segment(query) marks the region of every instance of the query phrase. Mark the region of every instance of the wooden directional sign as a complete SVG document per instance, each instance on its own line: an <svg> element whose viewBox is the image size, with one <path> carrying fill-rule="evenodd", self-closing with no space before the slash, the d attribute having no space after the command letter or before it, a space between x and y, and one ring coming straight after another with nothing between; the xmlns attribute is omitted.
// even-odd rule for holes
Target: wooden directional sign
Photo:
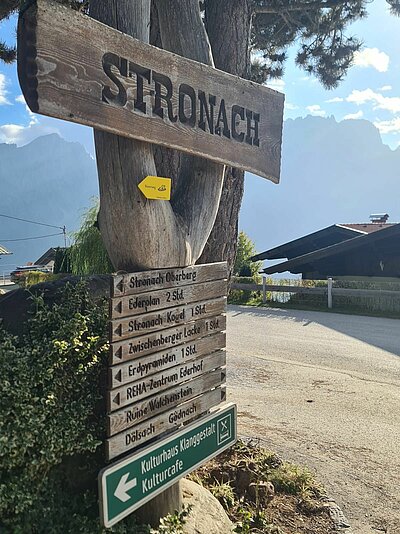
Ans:
<svg viewBox="0 0 400 534"><path fill-rule="evenodd" d="M110 310L110 354L109 387L107 394L107 427L106 458L110 460L155 439L202 415L226 399L225 381L226 375L225 329L226 319L227 264L220 263L177 269L168 269L114 276L111 287Z"/></svg>
<svg viewBox="0 0 400 534"><path fill-rule="evenodd" d="M162 350L170 348L202 337L226 329L226 316L221 315L207 319L202 319L173 328L170 328L119 342L112 343L110 347L110 364L117 364L153 353Z"/></svg>
<svg viewBox="0 0 400 534"><path fill-rule="evenodd" d="M130 383L114 390L108 393L108 407L110 412L120 409L122 407L180 384L209 371L226 365L226 355L225 351L219 351L202 358L197 358L188 362L171 368L165 371L150 376L142 380Z"/></svg>
<svg viewBox="0 0 400 534"><path fill-rule="evenodd" d="M225 312L226 306L226 296L218 299L197 302L185 306L181 306L130 317L110 322L110 340L113 342L135 337L150 332L163 329L188 322L198 318L207 318ZM224 289L226 285L224 281L221 285ZM175 291L183 292L183 288ZM152 296L149 300L155 301ZM199 297L201 293L199 290ZM222 290L221 294L224 294Z"/></svg>
<svg viewBox="0 0 400 534"><path fill-rule="evenodd" d="M172 408L185 401L204 393L221 385L225 382L226 376L225 369L217 369L164 392L145 399L108 415L108 421L107 432L108 436L112 436L158 414L168 409ZM224 394L221 400L225 400Z"/></svg>
<svg viewBox="0 0 400 534"><path fill-rule="evenodd" d="M106 440L106 458L110 460L135 448L140 446L167 431L169 431L205 413L210 409L221 403L222 399L225 399L225 392L220 388L216 388L193 399L185 402L174 408L168 410L157 416L120 433Z"/></svg>
<svg viewBox="0 0 400 534"><path fill-rule="evenodd" d="M178 432L114 464L101 471L99 477L100 516L103 525L108 528L114 525L183 477L207 461L211 459L235 443L236 439L236 405L231 404L214 411L209 415L183 428Z"/></svg>
<svg viewBox="0 0 400 534"><path fill-rule="evenodd" d="M109 368L109 385L110 389L118 388L125 384L138 380L143 379L155 373L161 372L190 360L200 358L226 346L226 334L222 332L216 334L208 336L159 352L154 353L144 357L130 361L120 365L115 365Z"/></svg>
<svg viewBox="0 0 400 534"><path fill-rule="evenodd" d="M215 280L217 281L206 282L202 284L195 284L178 288L172 288L159 290L126 297L115 298L111 300L111 318L116 319L133 316L150 312L174 307L188 303L194 303L218 297L225 296L227 292L227 284L226 280ZM201 316L205 307L198 307L192 306L192 310L186 314L186 321Z"/></svg>
<svg viewBox="0 0 400 534"><path fill-rule="evenodd" d="M284 96L276 91L149 45L125 35L86 16L48 0L37 0L20 15L18 34L18 70L20 83L27 103L33 112L83 124L124 136L170 147L249 171L279 183Z"/></svg>
<svg viewBox="0 0 400 534"><path fill-rule="evenodd" d="M114 275L112 283L111 292L111 297L120 297L128 295L136 295L147 292L163 289L167 289L217 280L222 280L227 278L227 266L226 262L218 262L216 263L190 266L186 267L147 271L137 273L119 274Z"/></svg>

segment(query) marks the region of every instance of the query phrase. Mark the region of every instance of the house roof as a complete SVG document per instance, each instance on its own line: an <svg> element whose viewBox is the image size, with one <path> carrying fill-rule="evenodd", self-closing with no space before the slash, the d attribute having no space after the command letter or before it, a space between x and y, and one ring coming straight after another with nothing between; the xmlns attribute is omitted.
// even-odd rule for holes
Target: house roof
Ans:
<svg viewBox="0 0 400 534"><path fill-rule="evenodd" d="M363 235L366 231L356 228L351 228L347 225L334 224L330 226L266 251L252 257L251 260L254 261L269 259L275 259L286 258L291 259L306 253L310 252L350 239L359 235Z"/></svg>
<svg viewBox="0 0 400 534"><path fill-rule="evenodd" d="M351 223L347 224L343 224L340 226L352 229L361 231L367 233L371 233L389 227L387 226L392 226L396 224L397 223Z"/></svg>
<svg viewBox="0 0 400 534"><path fill-rule="evenodd" d="M331 259L336 256L352 251L360 247L371 247L371 245L393 238L400 238L400 224L387 224L378 232L362 233L357 236L339 243L304 254L281 263L264 269L265 274L281 273L287 271L294 273L300 273L309 270L314 270L313 266L319 261L327 258Z"/></svg>
<svg viewBox="0 0 400 534"><path fill-rule="evenodd" d="M6 248L1 245L0 246L0 255L10 255L13 253L9 251Z"/></svg>
<svg viewBox="0 0 400 534"><path fill-rule="evenodd" d="M54 260L55 258L56 250L58 249L51 247L53 248L48 249L40 258L36 260L35 264L38 265L45 265Z"/></svg>
<svg viewBox="0 0 400 534"><path fill-rule="evenodd" d="M395 225L397 223L346 223L344 224L335 224L312 233L268 250L252 257L251 260L256 261L268 259L272 260L284 258L291 259L319 249L351 239L360 235L367 234Z"/></svg>

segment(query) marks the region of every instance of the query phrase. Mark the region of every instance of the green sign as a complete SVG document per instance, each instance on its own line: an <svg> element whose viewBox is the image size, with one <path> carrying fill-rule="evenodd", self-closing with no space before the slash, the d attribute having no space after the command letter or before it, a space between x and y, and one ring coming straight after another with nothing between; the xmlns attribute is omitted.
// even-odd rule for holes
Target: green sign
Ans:
<svg viewBox="0 0 400 534"><path fill-rule="evenodd" d="M102 470L99 475L100 514L102 523L106 528L111 527L176 482L184 476L235 443L236 439L236 405L229 404L224 407L216 410L211 414L186 427L152 446L129 456L123 460L112 465Z"/></svg>

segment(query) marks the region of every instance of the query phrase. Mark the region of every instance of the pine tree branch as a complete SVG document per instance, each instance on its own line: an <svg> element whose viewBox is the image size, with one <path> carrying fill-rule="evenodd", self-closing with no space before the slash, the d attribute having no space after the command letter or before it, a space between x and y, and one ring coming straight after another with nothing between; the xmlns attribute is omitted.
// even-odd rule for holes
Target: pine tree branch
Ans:
<svg viewBox="0 0 400 534"><path fill-rule="evenodd" d="M339 2L336 0L325 0L321 1L317 1L306 3L297 4L297 5L282 7L284 6L253 6L253 14L281 14L283 10L285 13L297 11L307 11L312 10L338 7Z"/></svg>
<svg viewBox="0 0 400 534"><path fill-rule="evenodd" d="M0 21L7 18L11 15L19 8L19 4L20 4L19 0L2 0L0 3Z"/></svg>

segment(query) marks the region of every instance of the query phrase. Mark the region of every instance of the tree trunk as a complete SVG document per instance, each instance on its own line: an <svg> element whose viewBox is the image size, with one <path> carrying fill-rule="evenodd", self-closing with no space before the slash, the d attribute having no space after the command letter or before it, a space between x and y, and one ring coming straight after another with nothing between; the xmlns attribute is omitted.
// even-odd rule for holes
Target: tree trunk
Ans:
<svg viewBox="0 0 400 534"><path fill-rule="evenodd" d="M157 175L152 145L95 130L95 140L100 189L99 227L110 258L116 269L130 271L167 267L185 266L194 264L200 256L211 231L218 209L223 180L223 166L204 159L187 156L182 157L179 177L169 176L175 181L179 179L171 202L146 200L136 185L148 175ZM161 35L165 48L201 62L212 64L212 57L206 33L201 18L197 0L189 0L182 3L171 0L158 6ZM106 2L91 0L91 14L97 19L126 33L148 42L150 23L150 0L110 0Z"/></svg>
<svg viewBox="0 0 400 534"><path fill-rule="evenodd" d="M205 0L205 23L213 53L216 68L248 79L250 70L250 51L251 19L252 15L250 0ZM224 260L228 261L228 269L232 272L237 246L238 220L244 187L244 172L237 169L226 168L224 185L219 209L215 223L199 263L205 263Z"/></svg>
<svg viewBox="0 0 400 534"><path fill-rule="evenodd" d="M136 185L148 175L155 175L156 171L152 145L100 131L94 131L100 190L99 226L107 250L115 269L130 271L169 267L186 266L195 263L202 251L211 231L217 213L223 182L224 170L223 166L201 158L185 156L181 157L179 182L171 202L146 200ZM158 5L159 25L163 43L169 50L202 62L212 64L212 57L206 33L201 19L198 0L185 0L184 4L176 0L169 0ZM91 16L145 42L149 42L150 18L150 0L91 0L90 7ZM144 522L157 527L160 518L181 508L181 491L178 483L162 493L140 509L138 516Z"/></svg>

